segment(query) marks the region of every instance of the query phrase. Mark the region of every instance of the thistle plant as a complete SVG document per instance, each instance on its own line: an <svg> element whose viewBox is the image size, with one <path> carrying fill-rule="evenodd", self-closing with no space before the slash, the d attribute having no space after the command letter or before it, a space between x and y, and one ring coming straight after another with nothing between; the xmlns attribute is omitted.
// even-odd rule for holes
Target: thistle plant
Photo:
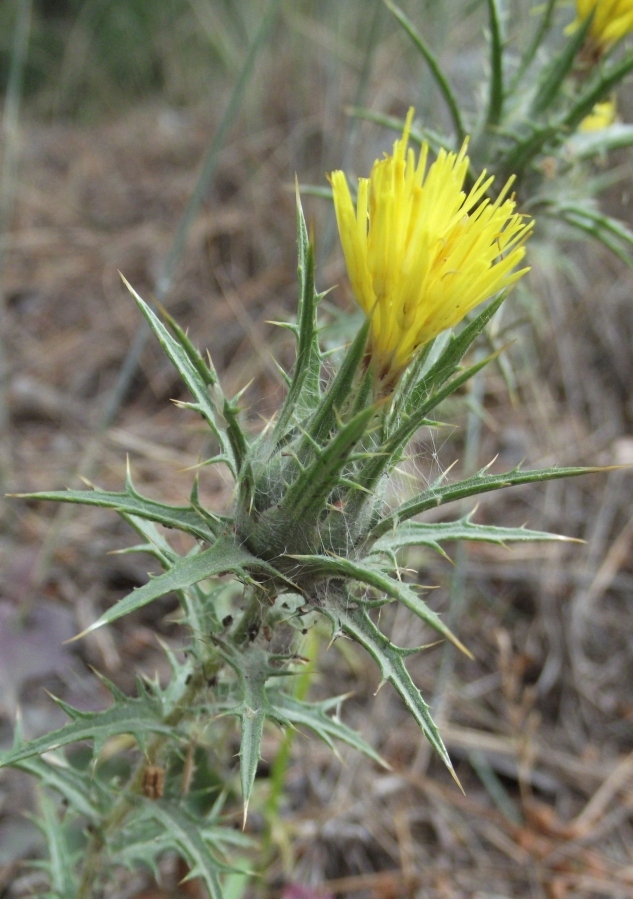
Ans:
<svg viewBox="0 0 633 899"><path fill-rule="evenodd" d="M505 90L507 69L498 27L491 29L494 52L502 55L493 66L486 123L468 142L455 104L456 147L421 138L418 156L408 143L417 134L410 111L392 154L374 164L369 177L358 180L355 203L343 172L328 175L352 291L366 318L336 365L320 343L320 294L316 282L313 248L297 191L298 305L296 321L288 324L297 344L282 406L263 430L253 435L245 425L238 398L227 397L212 361L167 312L154 309L128 284L140 311L191 395L181 406L201 417L216 448L205 464L225 467L234 481L233 505L220 515L204 506L194 477L189 503L176 507L145 497L134 485L130 471L120 493L95 489L33 494L28 498L111 508L140 535L135 551L151 554L164 571L110 607L81 636L112 623L169 593L179 598L186 652L165 648L172 673L167 685L141 678L134 696L103 679L113 699L108 709L87 713L56 699L70 721L59 730L28 740L17 723L13 747L0 755L0 764L28 771L68 804L62 825L48 793L42 791L41 824L49 843L49 896L83 899L108 891L117 869L145 865L156 871L165 854L178 854L214 899L223 896L223 882L234 870L234 856L251 852L250 839L229 826L226 814L236 803L230 776L211 798L190 788L194 749L229 753L216 734L224 718L239 722L239 777L245 822L252 797L265 726L308 729L330 746L339 739L380 763L378 752L339 718L340 696L313 703L292 689L305 661L299 654L303 632L321 618L334 640L351 640L366 650L376 663L378 683L390 683L452 775L452 763L429 709L407 668L406 659L425 648L396 645L385 632L380 609L398 603L438 636L470 654L407 576L403 559L409 546L424 546L445 554L445 545L464 540L503 543L566 539L541 531L477 523L473 514L428 523L423 512L501 488L572 476L597 469L563 468L493 472L488 467L459 481L444 475L402 503L393 503L392 476L419 429L434 429L442 404L499 354L471 353L483 343L485 329L515 284L528 272L523 259L535 222L525 215L535 159L549 148L559 147L633 65L633 55L592 75L573 98L559 92L597 17L578 6L580 20L557 62L542 65L522 98ZM134 758L126 777L99 762L106 745L114 752L122 735L134 737ZM92 765L80 767L64 747L92 740ZM526 135L519 107L526 103L542 115ZM191 538L191 550L178 553L168 535L174 528ZM520 63L525 73L532 70L538 41ZM541 31L548 29L554 2L544 10ZM497 24L498 0L489 0L492 22ZM489 175L479 162L487 145Z"/></svg>

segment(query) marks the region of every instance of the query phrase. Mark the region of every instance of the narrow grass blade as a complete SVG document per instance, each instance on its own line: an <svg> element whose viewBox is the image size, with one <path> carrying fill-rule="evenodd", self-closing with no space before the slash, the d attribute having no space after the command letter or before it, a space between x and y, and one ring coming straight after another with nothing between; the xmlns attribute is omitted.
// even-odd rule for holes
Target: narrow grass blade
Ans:
<svg viewBox="0 0 633 899"><path fill-rule="evenodd" d="M502 20L502 13L500 0L487 0L488 6L490 34L490 74L488 108L486 122L487 127L499 125L502 117L504 98L503 47Z"/></svg>
<svg viewBox="0 0 633 899"><path fill-rule="evenodd" d="M404 12L391 0L384 0L385 4L393 14L409 36L425 60L448 108L456 135L457 144L461 145L465 137L465 131L458 102L437 59L428 46L422 36Z"/></svg>
<svg viewBox="0 0 633 899"><path fill-rule="evenodd" d="M571 36L562 50L545 69L539 77L535 95L530 107L529 117L542 116L552 105L559 95L564 81L570 72L580 50L584 43L593 18L593 12Z"/></svg>

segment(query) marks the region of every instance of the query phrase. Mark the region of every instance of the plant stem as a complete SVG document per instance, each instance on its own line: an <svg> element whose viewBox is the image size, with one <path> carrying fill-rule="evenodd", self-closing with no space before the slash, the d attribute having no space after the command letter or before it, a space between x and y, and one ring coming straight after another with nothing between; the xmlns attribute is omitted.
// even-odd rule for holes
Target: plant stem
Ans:
<svg viewBox="0 0 633 899"><path fill-rule="evenodd" d="M251 591L250 599L235 630L233 637L233 641L236 646L240 647L248 641L252 641L259 631L262 621L262 606L264 601L261 595L261 591L256 588Z"/></svg>

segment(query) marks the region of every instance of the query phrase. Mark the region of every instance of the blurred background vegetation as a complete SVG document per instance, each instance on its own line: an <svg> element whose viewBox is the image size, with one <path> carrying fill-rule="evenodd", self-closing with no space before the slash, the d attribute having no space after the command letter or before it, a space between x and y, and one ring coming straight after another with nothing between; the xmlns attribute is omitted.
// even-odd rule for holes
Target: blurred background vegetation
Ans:
<svg viewBox="0 0 633 899"><path fill-rule="evenodd" d="M128 452L139 489L173 503L186 498L193 466L203 451L198 423L168 402L183 397L177 378L143 331L116 272L119 268L144 296L158 295L217 362L230 392L248 385L246 412L256 428L276 407L283 388L270 356L291 364L290 342L270 321L288 318L296 303L293 180L324 187L326 172L337 166L359 175L393 142L393 132L346 115L349 105L399 117L413 104L422 123L439 131L450 125L428 70L381 0L281 0L271 32L257 45L253 70L244 67L270 4L260 0L5 0L0 5L0 90L4 93L0 265L4 367L1 395L4 481L8 490L30 491L78 485L80 475L119 490ZM374 700L375 672L361 652L323 651L314 693L355 691L345 713L394 766L387 774L343 750L344 765L308 739L294 741L268 872L248 888L252 894L312 899L311 884L345 896L545 897L633 896L633 642L632 488L627 469L596 477L525 488L481 500L479 520L555 530L587 541L582 547L468 548L450 564L424 552L410 560L422 583L437 585L435 605L475 653L472 663L439 646L411 665L416 681L432 702L467 795L459 797L393 695L385 689ZM402 492L452 465L471 470L498 456L498 466L633 463L633 276L625 264L601 247L552 231L531 246L531 279L508 302L504 322L516 339L504 368L489 371L451 410L453 427L420 438L402 474ZM88 667L94 665L127 690L136 670L161 673L155 634L179 645L168 600L68 648L61 643L148 575L146 565L133 556L105 555L134 537L101 510L59 510L13 501L2 506L0 545L0 741L8 743L18 705L28 733L41 733L64 720L43 689L78 705L101 707L109 700ZM483 102L478 86L487 69L484 0L407 0L400 5L424 32L467 109ZM3 772L0 781L0 896L36 896L43 885L24 863L42 853L42 837L22 813L37 803L28 776ZM306 206L317 241L319 288L339 285L325 302L330 327L325 337L339 343L353 309L328 201L308 196ZM631 153L620 150L589 171L603 185L602 206L630 223ZM525 47L540 3L508 2L507 39ZM140 876L120 885L120 896L166 896L183 873L173 858L165 867L165 893ZM219 511L232 500L228 486L206 471L200 484L206 502ZM281 736L269 732L259 779L262 797ZM217 771L199 759L200 788L237 777L234 769ZM558 33L574 16L570 4L555 4ZM619 96L620 117L632 121L630 89ZM412 626L400 613L391 624L394 641ZM20 15L29 26L21 54ZM255 809L250 827L265 827Z"/></svg>

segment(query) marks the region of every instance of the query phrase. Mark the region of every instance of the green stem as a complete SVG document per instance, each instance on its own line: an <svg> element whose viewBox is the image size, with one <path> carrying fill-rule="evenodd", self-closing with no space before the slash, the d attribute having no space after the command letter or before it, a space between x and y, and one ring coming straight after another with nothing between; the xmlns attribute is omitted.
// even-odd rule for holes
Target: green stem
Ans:
<svg viewBox="0 0 633 899"><path fill-rule="evenodd" d="M233 634L233 643L239 648L248 641L252 641L259 631L262 621L262 608L264 600L261 589L254 588L251 593L250 599L242 615L242 617Z"/></svg>

